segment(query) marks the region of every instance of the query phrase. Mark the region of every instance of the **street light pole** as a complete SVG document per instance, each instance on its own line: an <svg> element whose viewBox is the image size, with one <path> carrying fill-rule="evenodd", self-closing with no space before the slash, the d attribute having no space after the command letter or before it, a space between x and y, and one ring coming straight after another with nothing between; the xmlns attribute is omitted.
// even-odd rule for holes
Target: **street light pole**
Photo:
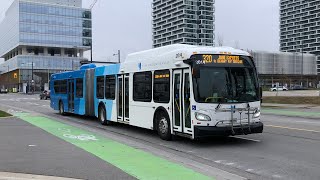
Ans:
<svg viewBox="0 0 320 180"><path fill-rule="evenodd" d="M9 65L6 67L8 68L7 77L7 84L9 84Z"/></svg>
<svg viewBox="0 0 320 180"><path fill-rule="evenodd" d="M93 15L92 11L94 7L98 0L94 0L94 1L90 6L89 8L91 12L91 32L92 32L92 21L93 17L92 19L93 16L92 13ZM92 33L91 34L91 41L90 45L91 59L91 64L93 61L93 33Z"/></svg>
<svg viewBox="0 0 320 180"><path fill-rule="evenodd" d="M32 62L32 72L31 70L32 73L31 78L32 92L33 94L35 87L34 86L35 84L33 76L33 60Z"/></svg>
<svg viewBox="0 0 320 180"><path fill-rule="evenodd" d="M91 56L90 60L91 58L91 64L93 61L93 51L92 48L93 50L92 46L93 42L92 39L94 38L91 37L90 51Z"/></svg>
<svg viewBox="0 0 320 180"><path fill-rule="evenodd" d="M32 63L32 75L31 76L33 81L33 61Z"/></svg>
<svg viewBox="0 0 320 180"><path fill-rule="evenodd" d="M304 51L304 47L303 38L301 41L302 46L301 44L301 56L302 54L301 63L301 86L303 86L303 81L302 83L303 75L303 66L304 56L303 55Z"/></svg>

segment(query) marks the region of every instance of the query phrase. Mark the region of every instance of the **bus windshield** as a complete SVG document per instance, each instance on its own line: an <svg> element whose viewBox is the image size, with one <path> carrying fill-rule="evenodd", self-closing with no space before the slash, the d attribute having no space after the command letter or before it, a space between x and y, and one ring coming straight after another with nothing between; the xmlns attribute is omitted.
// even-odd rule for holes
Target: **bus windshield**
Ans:
<svg viewBox="0 0 320 180"><path fill-rule="evenodd" d="M200 103L239 103L259 101L259 89L256 75L254 67L218 67L206 66L202 66L197 68L197 75L193 75L193 80L194 92L195 100Z"/></svg>

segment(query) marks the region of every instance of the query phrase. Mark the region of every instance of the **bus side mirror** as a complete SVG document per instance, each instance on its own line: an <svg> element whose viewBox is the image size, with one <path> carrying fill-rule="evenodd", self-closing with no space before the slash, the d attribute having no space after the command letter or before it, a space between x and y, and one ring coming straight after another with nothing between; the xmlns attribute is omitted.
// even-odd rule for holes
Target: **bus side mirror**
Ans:
<svg viewBox="0 0 320 180"><path fill-rule="evenodd" d="M194 67L192 70L192 74L194 78L200 78L200 71L198 67Z"/></svg>
<svg viewBox="0 0 320 180"><path fill-rule="evenodd" d="M263 91L262 87L259 87L260 99L262 104L262 98L263 100L262 95L263 97Z"/></svg>

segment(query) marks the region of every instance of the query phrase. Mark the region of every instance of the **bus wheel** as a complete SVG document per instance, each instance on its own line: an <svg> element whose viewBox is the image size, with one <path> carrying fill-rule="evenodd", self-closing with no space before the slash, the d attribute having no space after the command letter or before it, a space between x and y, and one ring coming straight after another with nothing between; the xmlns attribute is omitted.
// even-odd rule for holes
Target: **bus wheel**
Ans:
<svg viewBox="0 0 320 180"><path fill-rule="evenodd" d="M161 139L170 141L172 137L170 129L170 122L169 118L167 114L163 112L159 112L161 113L158 113L157 118L157 125L158 125L157 127L158 133Z"/></svg>
<svg viewBox="0 0 320 180"><path fill-rule="evenodd" d="M59 114L64 115L65 114L64 109L63 103L61 101L59 104Z"/></svg>
<svg viewBox="0 0 320 180"><path fill-rule="evenodd" d="M101 124L104 125L109 125L110 123L111 122L107 120L106 115L106 111L104 107L100 106L98 115L98 119L99 119Z"/></svg>

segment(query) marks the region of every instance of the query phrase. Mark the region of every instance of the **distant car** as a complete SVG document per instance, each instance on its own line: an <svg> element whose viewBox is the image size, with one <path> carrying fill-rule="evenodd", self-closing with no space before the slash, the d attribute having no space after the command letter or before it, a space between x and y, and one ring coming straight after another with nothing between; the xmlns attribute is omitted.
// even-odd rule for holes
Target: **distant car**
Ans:
<svg viewBox="0 0 320 180"><path fill-rule="evenodd" d="M293 90L306 90L308 89L300 85L296 85L291 88Z"/></svg>
<svg viewBox="0 0 320 180"><path fill-rule="evenodd" d="M0 94L3 93L8 93L7 89L0 89Z"/></svg>
<svg viewBox="0 0 320 180"><path fill-rule="evenodd" d="M276 87L270 88L270 91L288 91L288 88L284 86L278 86L280 87Z"/></svg>
<svg viewBox="0 0 320 180"><path fill-rule="evenodd" d="M40 95L40 100L45 99L46 101L49 97L50 99L50 90L44 90Z"/></svg>

